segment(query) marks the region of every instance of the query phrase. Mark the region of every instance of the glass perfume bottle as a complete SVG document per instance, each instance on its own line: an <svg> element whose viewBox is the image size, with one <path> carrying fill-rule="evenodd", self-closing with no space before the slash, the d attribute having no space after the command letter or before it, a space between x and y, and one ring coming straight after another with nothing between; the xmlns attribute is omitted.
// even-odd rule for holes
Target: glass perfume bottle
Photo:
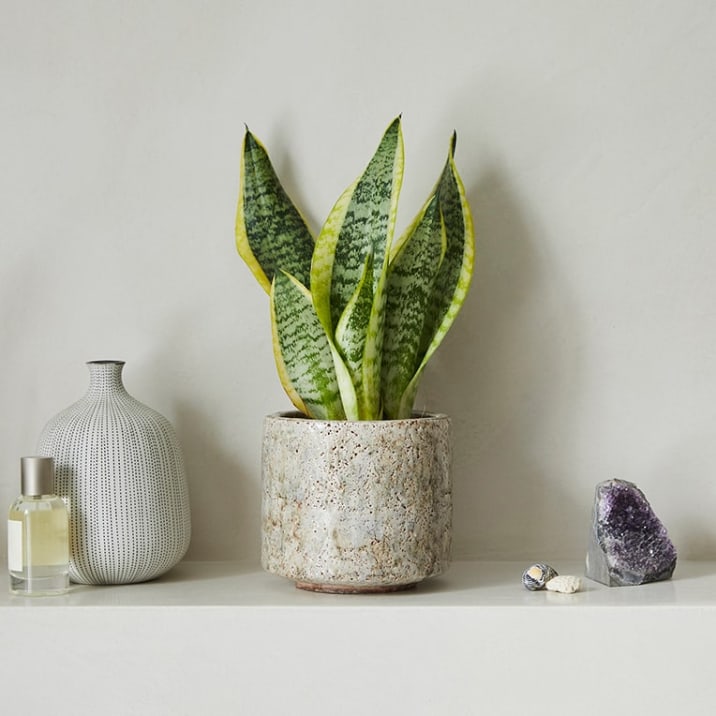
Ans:
<svg viewBox="0 0 716 716"><path fill-rule="evenodd" d="M8 518L8 566L10 577L10 591L16 595L33 596L64 594L69 589L69 530L67 509L62 499L55 494L54 460L50 457L22 457L21 462L21 494L10 508Z"/></svg>

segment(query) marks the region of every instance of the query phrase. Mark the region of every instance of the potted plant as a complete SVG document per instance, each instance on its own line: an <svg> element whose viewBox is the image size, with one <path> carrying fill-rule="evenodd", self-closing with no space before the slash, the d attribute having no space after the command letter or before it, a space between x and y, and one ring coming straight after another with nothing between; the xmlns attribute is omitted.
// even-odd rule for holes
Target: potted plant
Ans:
<svg viewBox="0 0 716 716"><path fill-rule="evenodd" d="M474 241L470 210L454 159L456 136L451 137L447 160L429 197L407 230L394 242L395 223L404 164L401 117L390 123L364 172L341 195L315 239L302 216L281 185L264 146L247 128L244 136L236 230L237 250L269 296L274 355L280 379L297 412L272 415L265 420L262 467L263 491L262 565L269 571L293 579L300 588L338 592L383 591L405 588L443 571L449 562L451 515L449 420L445 415L415 414L412 409L422 371L455 319L467 293L473 270Z"/></svg>

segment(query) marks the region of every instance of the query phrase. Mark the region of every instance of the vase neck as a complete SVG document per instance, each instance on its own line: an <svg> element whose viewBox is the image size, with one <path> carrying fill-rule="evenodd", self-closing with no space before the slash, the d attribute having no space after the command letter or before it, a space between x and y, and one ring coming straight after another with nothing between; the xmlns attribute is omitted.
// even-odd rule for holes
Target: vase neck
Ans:
<svg viewBox="0 0 716 716"><path fill-rule="evenodd" d="M124 365L124 361L93 361L87 363L90 373L90 383L87 396L91 397L105 395L109 393L126 393L122 380L122 372Z"/></svg>

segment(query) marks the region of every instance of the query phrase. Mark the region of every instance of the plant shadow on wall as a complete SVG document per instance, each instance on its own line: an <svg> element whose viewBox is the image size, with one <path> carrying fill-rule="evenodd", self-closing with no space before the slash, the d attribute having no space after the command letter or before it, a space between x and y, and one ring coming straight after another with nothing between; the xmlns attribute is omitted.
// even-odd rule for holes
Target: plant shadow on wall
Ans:
<svg viewBox="0 0 716 716"><path fill-rule="evenodd" d="M578 419L575 384L579 380L578 329L569 291L547 249L545 233L527 214L505 175L494 167L474 186L467 188L475 216L476 246L475 279L457 330L448 336L425 379L426 400L453 417L454 445L454 558L511 559L581 558L584 552L591 494L576 500L564 487L570 479L572 430Z"/></svg>
<svg viewBox="0 0 716 716"><path fill-rule="evenodd" d="M211 415L187 402L178 402L175 406L174 424L183 449L189 486L194 530L187 559L205 559L242 560L247 554L256 555L259 549L259 517L260 495L258 487L250 477L248 470L238 462L235 455L224 449L216 437L216 425Z"/></svg>
<svg viewBox="0 0 716 716"><path fill-rule="evenodd" d="M222 430L221 420L211 408L211 394L201 391L202 403L188 386L194 384L191 364L177 361L176 355L189 355L192 331L187 328L194 319L183 314L174 327L167 332L169 337L163 344L168 349L155 352L147 361L146 373L153 375L162 375L168 393L164 404L171 406L171 420L183 452L190 499L192 522L192 538L185 560L242 560L259 553L259 516L260 496L259 487L251 477L250 467L242 463L235 450L221 441ZM168 373L169 367L176 372Z"/></svg>
<svg viewBox="0 0 716 716"><path fill-rule="evenodd" d="M231 437L226 439L226 424L231 425L234 431L241 422L241 402L233 401L235 415L231 416L215 408L225 397L214 380L197 380L196 339L205 316L200 305L189 310L177 308L162 337L144 360L143 372L149 376L161 376L154 384L157 404L165 406L182 449L191 506L192 536L185 560L240 561L255 559L260 546L260 490L251 469L249 456L242 457ZM242 427L244 434L256 429L256 440L259 440L261 424ZM191 285L191 277L186 277L186 285Z"/></svg>

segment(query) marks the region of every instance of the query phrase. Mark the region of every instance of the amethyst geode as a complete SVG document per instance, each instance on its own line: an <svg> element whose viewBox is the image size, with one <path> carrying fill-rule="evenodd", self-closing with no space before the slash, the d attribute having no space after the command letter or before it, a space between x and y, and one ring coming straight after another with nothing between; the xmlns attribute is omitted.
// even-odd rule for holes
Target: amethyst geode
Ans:
<svg viewBox="0 0 716 716"><path fill-rule="evenodd" d="M630 586L669 579L672 575L676 564L677 554L664 526L654 513L644 494L632 483L621 480L608 480L597 484L586 563L586 577L609 586Z"/></svg>

